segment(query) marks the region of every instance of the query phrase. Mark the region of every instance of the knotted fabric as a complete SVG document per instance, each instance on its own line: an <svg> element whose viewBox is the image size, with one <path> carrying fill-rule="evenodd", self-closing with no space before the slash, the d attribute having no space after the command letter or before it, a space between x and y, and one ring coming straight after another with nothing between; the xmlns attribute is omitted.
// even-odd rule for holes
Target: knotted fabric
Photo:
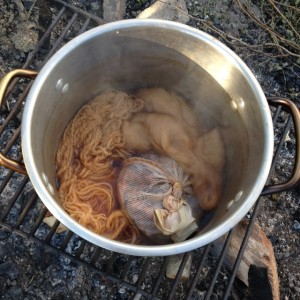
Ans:
<svg viewBox="0 0 300 300"><path fill-rule="evenodd" d="M151 154L140 157L133 157L125 160L118 179L118 186L119 200L122 207L132 222L143 234L154 242L162 244L166 243L183 241L198 228L196 222L201 216L201 210L196 199L193 197L191 183L189 178L178 165L175 161L169 158Z"/></svg>

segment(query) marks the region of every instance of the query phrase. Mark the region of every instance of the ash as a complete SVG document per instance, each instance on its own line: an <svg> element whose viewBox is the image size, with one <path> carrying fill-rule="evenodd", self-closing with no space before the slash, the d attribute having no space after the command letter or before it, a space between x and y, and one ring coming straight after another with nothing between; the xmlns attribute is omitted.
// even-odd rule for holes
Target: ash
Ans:
<svg viewBox="0 0 300 300"><path fill-rule="evenodd" d="M49 242L49 246L44 248L42 240L49 234L49 227L42 223L34 233L35 241L5 228L0 226L0 299L145 299L143 295L133 293L130 289L110 280L102 274L81 263L76 263L66 255L61 255L57 250L66 238L69 232L57 233ZM273 244L279 272L281 299L300 299L300 208L300 190L299 185L294 190L264 198L258 219L261 226ZM34 6L35 0L11 1L0 0L0 76L15 68L22 67L31 51L35 46L39 37L39 31L44 24L39 24L38 9ZM237 43L231 43L220 38L242 58L253 72L267 95L281 95L299 102L300 72L299 65L285 57L272 58L252 52L246 47L239 47ZM214 23L216 27L243 41L252 42L255 36L259 42L268 38L266 33L257 28L238 8L236 1L212 1L208 4L204 1L187 0L186 4L190 14L195 17L190 19L189 25L204 30L203 24L200 20L206 19ZM11 174L11 178L0 195L1 211L1 218L10 207L11 199L20 185L24 186L4 221L11 226L17 223L21 212L28 207L28 214L19 229L30 235L30 230L41 211L47 212L44 205L36 199L31 184L25 176ZM120 276L121 270L130 258L131 263L125 279L133 284L138 281L142 266L148 258L132 258L119 255L115 257L112 252L102 249L99 254L99 258L95 264L97 268L110 268L110 273L115 276ZM271 183L284 182L292 172L295 149L295 135L292 128L286 138L274 172L271 178ZM156 278L165 258L149 258L149 273L143 280L140 287L147 292L151 290L152 278ZM68 2L98 17L102 17L102 1L94 0L69 0ZM127 0L125 18L134 18L154 1L142 0ZM15 118L10 123L6 130L0 137L1 149L5 148L20 122L20 118ZM1 109L0 127L16 101L17 95L25 89L21 83L10 99ZM228 279L228 274L222 269L219 276L217 285L213 292L212 299L220 299ZM63 252L74 256L80 248L82 241L79 237L72 235ZM283 112L275 129L275 146L279 139L287 119ZM96 249L89 244L78 258L89 263ZM208 286L203 281L195 288L194 299L203 299ZM241 287L237 281L231 292L232 299L247 298L247 292L241 292ZM204 279L212 276L209 265L215 263L214 258L209 256L208 261L202 275ZM18 141L8 153L16 159L20 153L20 141ZM175 299L184 299L184 283L177 288ZM11 172L0 166L0 185ZM159 286L157 295L162 298L167 297L164 293L170 282L165 287ZM193 261L197 262L203 249L199 249L193 252ZM54 30L57 34L62 31L64 25L62 21ZM64 42L73 38L75 34L69 31ZM34 68L45 58L42 52L36 65L30 66ZM57 14L58 8L51 4L51 11ZM114 257L114 264L110 266L109 262ZM21 2L25 11L19 7ZM32 206L27 207L29 199ZM193 264L192 273L196 270ZM211 35L214 31L207 30Z"/></svg>

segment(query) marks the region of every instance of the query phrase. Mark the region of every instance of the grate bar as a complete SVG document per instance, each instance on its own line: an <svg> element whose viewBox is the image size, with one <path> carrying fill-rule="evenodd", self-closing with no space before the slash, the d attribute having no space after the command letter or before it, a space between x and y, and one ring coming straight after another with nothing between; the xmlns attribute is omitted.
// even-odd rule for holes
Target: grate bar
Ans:
<svg viewBox="0 0 300 300"><path fill-rule="evenodd" d="M78 33L79 35L86 31L87 28L91 20L90 18L86 20L81 28Z"/></svg>
<svg viewBox="0 0 300 300"><path fill-rule="evenodd" d="M0 226L2 226L2 227L7 229L8 230L13 233L15 233L19 235L27 240L30 240L31 238L28 234L19 229L13 227L13 226L3 222L0 219Z"/></svg>
<svg viewBox="0 0 300 300"><path fill-rule="evenodd" d="M0 134L1 136L8 125L11 120L16 116L17 112L20 108L20 107L25 100L25 98L27 95L32 85L32 82L30 82L26 87L21 95L14 105L12 109L9 113L5 119L5 120L0 128ZM9 86L12 87L12 84ZM19 79L15 79L16 81Z"/></svg>
<svg viewBox="0 0 300 300"><path fill-rule="evenodd" d="M164 276L167 266L167 260L168 259L164 258L164 261L158 277L156 280L155 284L152 290L152 293L151 294L153 298L157 293L159 287Z"/></svg>
<svg viewBox="0 0 300 300"><path fill-rule="evenodd" d="M169 294L168 299L170 300L174 297L177 287L180 282L181 278L184 268L186 265L188 260L191 256L191 252L188 252L184 254L182 261L178 270L176 274L176 277L174 281L173 282L171 290Z"/></svg>
<svg viewBox="0 0 300 300"><path fill-rule="evenodd" d="M87 21L86 19L84 23L78 32L78 34L83 34L81 33L85 32L91 21L91 19L87 19Z"/></svg>
<svg viewBox="0 0 300 300"><path fill-rule="evenodd" d="M216 269L213 271L214 275L207 291L204 299L206 300L210 299L212 293L215 285L217 281L217 277L219 276L220 270L224 262L225 256L227 252L227 250L230 244L232 237L234 233L234 229L235 228L231 229L227 236L226 240L219 258Z"/></svg>
<svg viewBox="0 0 300 300"><path fill-rule="evenodd" d="M21 128L20 126L16 128L13 134L10 138L5 147L2 151L2 153L6 155L11 149L12 147L15 143L19 137L20 136ZM21 157L19 154L19 158L21 161Z"/></svg>
<svg viewBox="0 0 300 300"><path fill-rule="evenodd" d="M101 253L101 249L98 247L97 246L90 261L90 264L94 265L95 267L95 265L98 260Z"/></svg>
<svg viewBox="0 0 300 300"><path fill-rule="evenodd" d="M17 227L18 228L21 224L27 215L27 214L34 203L37 199L38 198L36 194L33 194L29 199L26 205L23 209L22 212L19 217L15 225L15 227Z"/></svg>
<svg viewBox="0 0 300 300"><path fill-rule="evenodd" d="M129 271L133 260L133 256L129 256L127 261L125 265L123 270L122 270L120 278L123 280L125 280L127 277L128 271Z"/></svg>
<svg viewBox="0 0 300 300"><path fill-rule="evenodd" d="M48 211L46 207L44 206L41 211L35 223L35 224L31 229L29 234L30 236L34 236L36 231L37 231L38 227L40 226Z"/></svg>
<svg viewBox="0 0 300 300"><path fill-rule="evenodd" d="M0 194L1 194L8 183L12 177L14 173L14 171L13 170L9 170L7 175L5 177L0 186Z"/></svg>
<svg viewBox="0 0 300 300"><path fill-rule="evenodd" d="M47 236L44 241L45 243L49 243L50 242L58 227L60 223L57 219L56 219L53 225L52 225L50 230Z"/></svg>
<svg viewBox="0 0 300 300"><path fill-rule="evenodd" d="M272 118L273 125L276 124L281 111L282 111L282 106L280 105L276 107L276 110Z"/></svg>
<svg viewBox="0 0 300 300"><path fill-rule="evenodd" d="M54 28L65 11L65 7L62 7L62 8L54 19L51 24L47 29L40 40L35 48L32 52L30 52L24 65L23 64L23 68L27 68L30 64L35 56L44 44L49 37L50 37L51 33Z"/></svg>
<svg viewBox="0 0 300 300"><path fill-rule="evenodd" d="M67 234L64 239L62 243L61 244L59 249L63 251L67 246L71 239L74 234L71 230L68 230Z"/></svg>
<svg viewBox="0 0 300 300"><path fill-rule="evenodd" d="M149 257L147 257L145 263L144 261L143 267L141 271L141 273L136 284L137 287L140 288L144 279L149 266L151 261L151 258Z"/></svg>
<svg viewBox="0 0 300 300"><path fill-rule="evenodd" d="M28 182L28 177L24 177L22 181L16 190L16 191L13 197L12 197L10 202L3 214L1 218L0 219L2 221L6 218L12 208L20 195L22 192L25 186Z"/></svg>
<svg viewBox="0 0 300 300"><path fill-rule="evenodd" d="M81 254L82 254L87 243L87 241L83 239L82 239L79 247L77 251L76 252L75 256L76 258L80 258Z"/></svg>
<svg viewBox="0 0 300 300"><path fill-rule="evenodd" d="M43 66L57 50L61 44L66 35L75 21L79 14L75 13L63 30L51 49L44 60L42 64Z"/></svg>
<svg viewBox="0 0 300 300"><path fill-rule="evenodd" d="M280 152L282 148L288 133L290 130L292 122L292 118L293 117L289 116L288 120L285 126L285 128L279 143L276 150L273 160L272 168L274 169L275 167L276 161L277 161L280 154Z"/></svg>
<svg viewBox="0 0 300 300"><path fill-rule="evenodd" d="M83 16L92 20L99 25L102 25L106 23L104 20L83 10L65 2L61 0L55 0L55 2L59 3L68 8L74 12L79 13Z"/></svg>
<svg viewBox="0 0 300 300"><path fill-rule="evenodd" d="M109 260L106 266L106 270L109 274L111 272L113 265L115 262L118 256L119 255L115 252L112 252L112 255Z"/></svg>
<svg viewBox="0 0 300 300"><path fill-rule="evenodd" d="M206 246L205 245L204 251L201 257L201 259L197 268L196 275L195 273L194 278L193 280L188 294L187 299L192 299L192 295L198 281L200 276L201 270L202 272L203 267L208 255L212 244L211 243Z"/></svg>

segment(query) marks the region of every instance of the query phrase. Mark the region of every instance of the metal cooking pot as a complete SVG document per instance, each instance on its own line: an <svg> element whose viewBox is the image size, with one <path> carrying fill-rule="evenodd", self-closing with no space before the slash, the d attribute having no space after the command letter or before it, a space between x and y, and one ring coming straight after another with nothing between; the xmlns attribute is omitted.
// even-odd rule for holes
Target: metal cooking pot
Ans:
<svg viewBox="0 0 300 300"><path fill-rule="evenodd" d="M81 35L69 42L50 59L38 74L32 86L25 105L22 122L22 149L25 165L0 155L0 163L21 173L27 173L38 195L53 215L68 228L85 239L97 245L120 253L145 256L170 255L188 251L205 245L226 233L245 216L261 193L266 194L280 191L294 185L300 177L299 144L297 150L298 159L295 165L296 172L288 183L264 188L270 169L273 153L273 126L268 103L260 86L247 66L228 48L211 36L193 28L173 22L157 20L125 20L100 26ZM226 151L225 184L220 203L209 223L195 237L180 243L155 246L130 245L105 238L85 228L69 216L63 208L57 193L55 170L55 158L58 145L64 130L81 106L98 94L107 89L118 89L129 92L135 89L150 86L159 86L178 92L190 101L199 116L208 127L216 125L220 128ZM28 70L15 70L5 76L1 81L0 96L3 101L6 88L12 78L20 76L34 78L37 72ZM287 106L293 111L297 137L299 140L299 111L293 103L287 100L271 100L275 103Z"/></svg>

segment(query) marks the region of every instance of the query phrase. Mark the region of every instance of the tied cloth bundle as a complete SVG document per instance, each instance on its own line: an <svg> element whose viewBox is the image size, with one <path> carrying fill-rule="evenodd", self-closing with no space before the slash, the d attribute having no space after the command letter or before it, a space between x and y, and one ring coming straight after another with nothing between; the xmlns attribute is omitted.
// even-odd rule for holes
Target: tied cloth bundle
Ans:
<svg viewBox="0 0 300 300"><path fill-rule="evenodd" d="M188 204L182 197L182 188L180 183L177 182L173 185L171 194L164 197L162 202L163 208L154 210L154 222L157 228L165 235L170 235L174 242L179 242L184 240L195 231L198 227L195 219L192 215L191 208Z"/></svg>
<svg viewBox="0 0 300 300"><path fill-rule="evenodd" d="M197 201L192 195L192 187L189 178L173 159L153 154L148 154L141 157L133 157L125 160L123 167L119 175L118 182L118 191L120 204L134 225L149 239L159 244L182 241L189 237L198 227L195 221L200 219L202 212Z"/></svg>

